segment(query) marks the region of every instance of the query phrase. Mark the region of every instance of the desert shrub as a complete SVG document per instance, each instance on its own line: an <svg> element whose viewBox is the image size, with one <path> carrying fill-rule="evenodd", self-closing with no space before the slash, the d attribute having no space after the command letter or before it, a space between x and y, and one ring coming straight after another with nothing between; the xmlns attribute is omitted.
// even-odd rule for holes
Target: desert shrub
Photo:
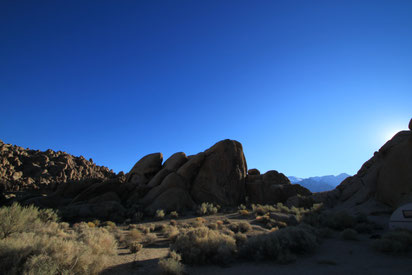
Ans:
<svg viewBox="0 0 412 275"><path fill-rule="evenodd" d="M213 203L204 202L199 206L196 212L199 215L210 215L215 214L217 213L219 208L218 206L214 206Z"/></svg>
<svg viewBox="0 0 412 275"><path fill-rule="evenodd" d="M326 214L321 215L320 219L320 223L325 226L326 226L335 230L343 230L347 228L351 228L355 226L356 221L354 217L343 211L339 212L338 212Z"/></svg>
<svg viewBox="0 0 412 275"><path fill-rule="evenodd" d="M146 244L154 244L152 243L156 242L157 238L157 235L153 233L148 233L144 235L144 239L143 239Z"/></svg>
<svg viewBox="0 0 412 275"><path fill-rule="evenodd" d="M286 228L263 234L253 236L249 237L240 250L240 256L248 259L252 256L256 260L274 260L278 262L284 263L292 261L295 259L296 255L311 252L318 246L317 232L314 228L307 225L300 225L296 226L291 226Z"/></svg>
<svg viewBox="0 0 412 275"><path fill-rule="evenodd" d="M174 219L179 217L179 215L177 211L173 211L172 212L171 211L169 215L171 218L175 218Z"/></svg>
<svg viewBox="0 0 412 275"><path fill-rule="evenodd" d="M127 232L127 239L130 241L141 241L143 238L142 234L139 230L135 229L133 229Z"/></svg>
<svg viewBox="0 0 412 275"><path fill-rule="evenodd" d="M92 222L87 222L87 225L91 228L93 228L97 226Z"/></svg>
<svg viewBox="0 0 412 275"><path fill-rule="evenodd" d="M218 228L218 229L222 229L223 227L224 221L220 220L218 220L217 219L216 224Z"/></svg>
<svg viewBox="0 0 412 275"><path fill-rule="evenodd" d="M39 218L41 222L57 222L59 221L59 217L57 212L55 210L51 209L41 209L39 210L38 211L38 218Z"/></svg>
<svg viewBox="0 0 412 275"><path fill-rule="evenodd" d="M345 240L358 240L358 232L352 229L348 228L347 228L340 233L340 237Z"/></svg>
<svg viewBox="0 0 412 275"><path fill-rule="evenodd" d="M139 227L135 224L129 224L127 228L129 230L136 229Z"/></svg>
<svg viewBox="0 0 412 275"><path fill-rule="evenodd" d="M236 233L239 231L239 227L238 223L232 223L228 225L227 228L228 229L233 232Z"/></svg>
<svg viewBox="0 0 412 275"><path fill-rule="evenodd" d="M103 223L103 225L110 229L112 229L116 228L116 224L114 222L110 221L107 221Z"/></svg>
<svg viewBox="0 0 412 275"><path fill-rule="evenodd" d="M128 247L131 253L136 253L140 251L143 247L144 246L137 241L135 241L130 243L129 242Z"/></svg>
<svg viewBox="0 0 412 275"><path fill-rule="evenodd" d="M96 219L91 222L96 226L100 226L100 220Z"/></svg>
<svg viewBox="0 0 412 275"><path fill-rule="evenodd" d="M211 230L205 226L193 229L182 233L177 236L176 241L172 244L171 248L182 255L183 262L190 264L206 264L210 263L215 264L226 264L231 261L236 251L236 242L234 238L215 230Z"/></svg>
<svg viewBox="0 0 412 275"><path fill-rule="evenodd" d="M207 225L208 228L214 230L218 230L219 228L218 229L218 224L216 223L211 223Z"/></svg>
<svg viewBox="0 0 412 275"><path fill-rule="evenodd" d="M246 242L247 238L247 235L239 232L235 234L234 237L236 241L236 243L238 247L242 245Z"/></svg>
<svg viewBox="0 0 412 275"><path fill-rule="evenodd" d="M172 250L167 257L159 260L158 265L162 274L167 275L179 275L184 274L184 267L182 263L181 262L181 256Z"/></svg>
<svg viewBox="0 0 412 275"><path fill-rule="evenodd" d="M381 239L375 240L372 243L373 248L378 251L391 254L402 253L407 252L411 249L412 245L412 231L397 229L399 230L392 231L385 234Z"/></svg>
<svg viewBox="0 0 412 275"><path fill-rule="evenodd" d="M31 230L40 223L42 223L40 216L39 209L33 206L23 207L16 203L14 203L9 207L0 207L0 239L5 238L15 233L27 232Z"/></svg>
<svg viewBox="0 0 412 275"><path fill-rule="evenodd" d="M177 227L175 226L166 226L162 231L162 232L166 238L168 238L170 240L174 240L177 236L179 233L179 231Z"/></svg>
<svg viewBox="0 0 412 275"><path fill-rule="evenodd" d="M158 219L164 219L165 215L164 210L160 209L156 211L155 217Z"/></svg>
<svg viewBox="0 0 412 275"><path fill-rule="evenodd" d="M247 222L241 221L243 222L235 223L231 223L226 227L235 233L239 232L244 233L251 231L252 229L251 225Z"/></svg>
<svg viewBox="0 0 412 275"><path fill-rule="evenodd" d="M262 216L268 213L276 211L276 208L274 206L270 205L268 205L252 204L252 209L253 213L257 214L258 215Z"/></svg>
<svg viewBox="0 0 412 275"><path fill-rule="evenodd" d="M117 244L113 236L106 230L102 228L89 228L86 223L81 223L74 230L68 229L66 225L61 226L55 222L43 222L39 227L31 227L29 231L12 234L7 237L0 240L0 269L5 274L95 274L105 268L108 258L116 254Z"/></svg>

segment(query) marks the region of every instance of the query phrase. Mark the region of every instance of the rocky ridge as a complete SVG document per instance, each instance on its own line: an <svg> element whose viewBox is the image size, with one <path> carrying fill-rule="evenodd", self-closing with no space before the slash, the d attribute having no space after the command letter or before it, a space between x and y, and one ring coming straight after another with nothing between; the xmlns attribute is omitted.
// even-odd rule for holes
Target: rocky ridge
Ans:
<svg viewBox="0 0 412 275"><path fill-rule="evenodd" d="M45 151L25 149L19 146L4 143L0 140L0 189L7 191L18 191L38 189L47 190L55 190L59 184L91 178L98 179L110 178L116 175L106 167L94 164L92 159L87 160L82 156L76 157L61 151L56 152L50 149Z"/></svg>
<svg viewBox="0 0 412 275"><path fill-rule="evenodd" d="M82 180L75 182L66 182L58 185L56 192L46 197L33 197L25 199L22 203L35 204L41 207L59 208L67 218L79 218L94 217L102 219L122 219L126 218L137 219L141 212L151 215L161 208L166 212L193 209L200 203L205 202L213 203L222 206L237 206L247 201L253 203L273 204L279 202L286 203L291 197L311 195L310 191L298 185L290 183L286 176L273 170L261 175L257 169L251 169L248 174L247 165L242 146L239 142L232 140L222 140L203 152L189 156L182 152L175 153L163 162L163 155L159 153L150 154L140 159L126 175L109 178L91 179Z"/></svg>

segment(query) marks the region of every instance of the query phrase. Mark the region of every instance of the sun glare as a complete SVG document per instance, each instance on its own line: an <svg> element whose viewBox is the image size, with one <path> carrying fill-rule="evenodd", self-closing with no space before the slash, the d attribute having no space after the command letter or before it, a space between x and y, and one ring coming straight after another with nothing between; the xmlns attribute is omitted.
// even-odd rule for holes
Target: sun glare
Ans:
<svg viewBox="0 0 412 275"><path fill-rule="evenodd" d="M386 130L383 134L383 139L384 137L385 141L387 141L391 139L393 139L391 138L403 129L398 128L398 129L391 128L393 129Z"/></svg>

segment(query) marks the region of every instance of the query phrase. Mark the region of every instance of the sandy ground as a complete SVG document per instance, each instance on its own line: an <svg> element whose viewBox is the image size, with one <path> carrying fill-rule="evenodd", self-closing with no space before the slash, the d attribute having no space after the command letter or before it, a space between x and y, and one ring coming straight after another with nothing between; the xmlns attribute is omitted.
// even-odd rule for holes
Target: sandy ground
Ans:
<svg viewBox="0 0 412 275"><path fill-rule="evenodd" d="M312 255L300 256L293 264L282 265L269 262L235 262L227 267L213 266L186 266L186 270L187 274L211 275L218 274L231 274L235 275L250 274L320 274L346 275L351 274L371 274L375 275L384 274L396 275L397 274L412 274L412 253L400 256L393 256L382 254L371 249L369 235L361 235L360 241L355 241L341 240L336 233L332 239L325 239L318 249ZM131 274L159 274L157 267L157 263L159 259L166 256L169 252L168 243L160 238L159 241L151 246L143 249L136 254L131 254L128 249L120 248L117 256L112 258L111 267L102 272L103 275L116 274L122 275Z"/></svg>

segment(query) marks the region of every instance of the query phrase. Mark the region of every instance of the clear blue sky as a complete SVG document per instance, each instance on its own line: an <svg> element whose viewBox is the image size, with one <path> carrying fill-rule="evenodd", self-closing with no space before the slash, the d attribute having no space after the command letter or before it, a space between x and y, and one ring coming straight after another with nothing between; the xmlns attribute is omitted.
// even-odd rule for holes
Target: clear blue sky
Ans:
<svg viewBox="0 0 412 275"><path fill-rule="evenodd" d="M0 4L0 139L7 143L43 150L49 148L83 156L117 171L128 171L139 158L153 152L163 152L165 158L178 151L194 154L204 150L220 140L228 138L240 141L243 145L249 168L259 168L262 172L272 169L291 175L302 177L348 172L353 175L394 132L406 128L412 113L412 1L406 1L205 1L24 1L2 0Z"/></svg>

